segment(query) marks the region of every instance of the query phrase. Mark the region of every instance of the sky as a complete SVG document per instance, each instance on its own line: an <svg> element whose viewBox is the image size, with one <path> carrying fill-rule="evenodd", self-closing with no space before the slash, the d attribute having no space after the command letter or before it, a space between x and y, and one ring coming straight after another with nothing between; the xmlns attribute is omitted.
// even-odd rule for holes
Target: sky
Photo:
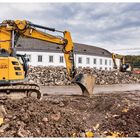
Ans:
<svg viewBox="0 0 140 140"><path fill-rule="evenodd" d="M33 23L55 28L62 31L67 30L71 32L72 38L74 42L91 45L103 48L115 53L125 54L129 54L140 55L140 3L7 3L0 3L0 10L1 8L0 17L0 22L7 19L17 20L15 19L26 20L30 21Z"/></svg>

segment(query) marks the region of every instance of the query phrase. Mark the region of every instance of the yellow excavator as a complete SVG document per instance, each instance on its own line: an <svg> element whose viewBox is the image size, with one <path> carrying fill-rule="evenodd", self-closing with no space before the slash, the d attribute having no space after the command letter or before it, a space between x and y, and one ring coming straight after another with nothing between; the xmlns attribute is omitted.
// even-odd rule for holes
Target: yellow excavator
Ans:
<svg viewBox="0 0 140 140"><path fill-rule="evenodd" d="M131 67L130 63L126 63L125 58L125 56L118 54L112 53L112 58L114 65L114 69L119 69L120 72L131 72L132 71L132 67ZM120 64L118 67L117 64L116 59L119 59L120 60Z"/></svg>
<svg viewBox="0 0 140 140"><path fill-rule="evenodd" d="M82 91L83 95L88 95L92 94L94 86L95 79L96 78L91 75L87 74L81 74L83 73L77 74L76 72L74 58L74 47L71 36L69 31L60 31L53 28L51 28L31 23L31 22L24 20L4 20L0 25L0 93L6 94L18 94L19 97L23 94L29 97L33 96L39 99L41 98L41 94L39 86L37 84L25 82L25 81L27 74L26 74L28 69L26 57L22 55L16 54L16 44L18 40L19 37L33 38L36 39L41 40L52 43L62 45L62 51L64 54L66 65L67 73L69 77L69 80L79 85ZM46 30L50 30L49 31L62 33L64 35L61 37L57 37L57 36L46 33Z"/></svg>

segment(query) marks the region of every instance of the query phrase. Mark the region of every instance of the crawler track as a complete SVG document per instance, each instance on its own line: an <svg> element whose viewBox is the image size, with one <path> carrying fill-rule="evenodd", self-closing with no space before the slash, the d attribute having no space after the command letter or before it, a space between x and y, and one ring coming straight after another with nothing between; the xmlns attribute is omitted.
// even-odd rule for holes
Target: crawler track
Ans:
<svg viewBox="0 0 140 140"><path fill-rule="evenodd" d="M25 97L30 97L32 96L38 98L36 99L40 99L41 97L40 87L36 84L28 83L19 83L21 84L16 84L6 85L0 86L0 96L9 96L13 98L15 97L16 98L21 98L27 96Z"/></svg>

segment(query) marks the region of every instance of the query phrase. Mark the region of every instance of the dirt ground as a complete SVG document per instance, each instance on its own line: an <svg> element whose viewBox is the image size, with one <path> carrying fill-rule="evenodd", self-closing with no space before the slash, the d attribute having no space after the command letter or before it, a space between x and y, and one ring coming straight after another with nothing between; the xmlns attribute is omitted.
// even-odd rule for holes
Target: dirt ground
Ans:
<svg viewBox="0 0 140 140"><path fill-rule="evenodd" d="M73 85L75 86L42 86L40 87L41 91L42 94L53 95L82 95L82 93L80 87L77 85ZM140 84L114 84L112 85L95 85L94 87L93 94L106 93L119 92L117 93L121 92L128 91L140 90Z"/></svg>
<svg viewBox="0 0 140 140"><path fill-rule="evenodd" d="M33 98L26 98L18 100L12 100L7 98L0 97L1 112L2 110L4 118L4 122L0 128L0 136L3 137L140 137L140 90L136 90L134 91L121 91L108 93L104 94L100 93L101 94L95 94L91 97L84 97L76 95L70 96L50 95L46 96L41 100L37 100Z"/></svg>

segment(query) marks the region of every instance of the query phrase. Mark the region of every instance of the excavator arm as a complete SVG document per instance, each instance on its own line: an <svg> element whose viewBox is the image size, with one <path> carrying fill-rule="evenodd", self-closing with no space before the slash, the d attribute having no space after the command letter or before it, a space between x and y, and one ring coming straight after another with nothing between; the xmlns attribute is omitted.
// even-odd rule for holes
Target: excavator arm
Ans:
<svg viewBox="0 0 140 140"><path fill-rule="evenodd" d="M112 59L114 64L114 68L117 69L117 66L116 59L119 59L122 66L122 64L125 64L125 57L121 55L113 53L112 54Z"/></svg>
<svg viewBox="0 0 140 140"><path fill-rule="evenodd" d="M32 38L56 44L61 45L63 46L62 50L64 54L66 64L66 68L68 73L69 78L72 82L77 83L80 87L82 91L83 95L87 95L92 94L94 85L95 79L96 78L91 75L87 74L77 74L76 76L76 71L74 61L74 47L71 36L69 31L60 31L53 28L46 27L31 23L31 22L24 20L23 21L19 20L4 20L0 25L0 30L5 36L4 38L0 36L0 49L6 51L9 55L13 56L17 53L15 53L16 48L15 48L18 38L21 37ZM47 33L40 30L38 29L48 30L54 32L59 32L63 34L63 36L62 37L58 37Z"/></svg>
<svg viewBox="0 0 140 140"><path fill-rule="evenodd" d="M15 47L17 40L15 43L15 40L16 36L21 37L32 38L40 40L45 41L56 44L64 46L62 50L64 54L66 65L67 71L70 79L74 78L74 77L76 73L74 63L74 55L73 53L74 47L70 33L71 32L66 31L62 32L63 31L58 31L53 28L50 28L34 24L31 23L25 20L22 21L18 20L15 21L7 20L2 23L3 27L5 27L8 31L10 30L11 32L9 33L13 34L12 37L13 39L14 37L14 41L11 42L15 44L12 44L13 48ZM48 34L42 31L35 29L38 28L56 32L54 31L63 33L63 37L57 37L53 35ZM10 50L11 46L10 43L8 48L6 48L8 53L12 53L15 52Z"/></svg>

